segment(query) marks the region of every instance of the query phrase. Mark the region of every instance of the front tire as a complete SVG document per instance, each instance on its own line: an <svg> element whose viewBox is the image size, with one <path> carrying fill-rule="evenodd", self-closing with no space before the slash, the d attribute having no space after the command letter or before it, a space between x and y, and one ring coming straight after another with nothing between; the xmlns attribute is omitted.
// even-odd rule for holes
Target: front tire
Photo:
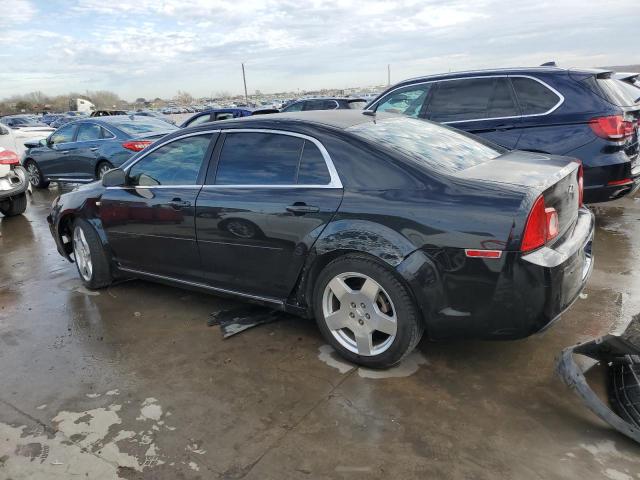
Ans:
<svg viewBox="0 0 640 480"><path fill-rule="evenodd" d="M100 161L96 169L96 180L101 180L105 173L114 168L114 167L110 162L106 161Z"/></svg>
<svg viewBox="0 0 640 480"><path fill-rule="evenodd" d="M50 181L45 180L41 170L35 161L31 159L25 160L25 168L27 171L29 181L34 188L43 189L48 188Z"/></svg>
<svg viewBox="0 0 640 480"><path fill-rule="evenodd" d="M83 283L87 288L94 289L98 289L108 286L112 281L111 271L108 259L98 235L94 228L86 221L82 219L77 219L73 225L72 239L74 258L79 275Z"/></svg>
<svg viewBox="0 0 640 480"><path fill-rule="evenodd" d="M413 350L421 338L424 330L424 326L419 312L408 289L390 268L368 257L350 254L338 258L327 265L320 274L315 284L313 298L316 321L325 339L345 358L360 365L371 368L388 368L398 363Z"/></svg>
<svg viewBox="0 0 640 480"><path fill-rule="evenodd" d="M7 217L16 216L21 214L25 211L27 206L27 202L26 193L21 193L21 194L11 197L0 203L0 213Z"/></svg>

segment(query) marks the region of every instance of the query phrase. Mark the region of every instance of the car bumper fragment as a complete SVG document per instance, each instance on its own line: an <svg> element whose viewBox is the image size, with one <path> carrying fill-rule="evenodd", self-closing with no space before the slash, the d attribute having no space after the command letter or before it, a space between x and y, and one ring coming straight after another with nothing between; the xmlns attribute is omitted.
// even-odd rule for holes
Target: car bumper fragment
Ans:
<svg viewBox="0 0 640 480"><path fill-rule="evenodd" d="M590 387L587 382L583 370L579 367L574 358L575 354L583 355L602 363L607 368L609 377L613 375L614 367L622 365L637 368L640 364L640 348L622 337L611 335L607 335L597 339L570 347L563 350L558 360L556 370L558 374L565 384L578 395L586 407L619 432L640 443L640 427L624 420L603 402ZM640 407L629 402L617 402L624 408L636 408ZM635 385L630 385L625 388L640 388L640 378L635 375Z"/></svg>
<svg viewBox="0 0 640 480"><path fill-rule="evenodd" d="M8 173L0 178L0 200L12 197L20 194L26 191L28 187L28 182L26 170L22 166L17 166Z"/></svg>

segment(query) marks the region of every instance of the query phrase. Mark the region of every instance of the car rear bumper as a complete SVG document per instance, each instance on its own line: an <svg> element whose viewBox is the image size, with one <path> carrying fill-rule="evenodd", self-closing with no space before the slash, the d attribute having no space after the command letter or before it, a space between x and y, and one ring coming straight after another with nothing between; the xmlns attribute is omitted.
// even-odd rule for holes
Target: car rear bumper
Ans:
<svg viewBox="0 0 640 480"><path fill-rule="evenodd" d="M435 340L457 338L508 339L523 338L547 328L567 310L579 296L593 270L592 242L595 225L594 215L587 208L580 208L576 224L552 245L524 255L519 252L504 252L500 259L465 258L464 252L442 251L430 261L418 260L420 256L430 259L423 251L414 252L397 268L410 285L424 316L428 336Z"/></svg>
<svg viewBox="0 0 640 480"><path fill-rule="evenodd" d="M589 168L585 166L585 175L584 202L590 204L615 200L636 192L640 187L640 159L636 157L632 162L625 154L625 162ZM619 182L625 180L629 180L622 184L615 184L611 185L610 182Z"/></svg>
<svg viewBox="0 0 640 480"><path fill-rule="evenodd" d="M0 177L0 200L3 200L24 193L28 187L27 171L22 166L16 166L8 173Z"/></svg>

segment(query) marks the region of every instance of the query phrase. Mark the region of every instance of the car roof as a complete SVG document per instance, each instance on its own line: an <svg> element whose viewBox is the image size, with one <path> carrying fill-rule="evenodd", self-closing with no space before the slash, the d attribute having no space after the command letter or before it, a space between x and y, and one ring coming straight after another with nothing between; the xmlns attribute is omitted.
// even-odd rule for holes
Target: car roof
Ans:
<svg viewBox="0 0 640 480"><path fill-rule="evenodd" d="M315 125L326 126L341 130L344 130L352 126L381 119L404 117L400 115L387 113L377 113L373 115L363 113L363 110L336 109L337 110L318 110L310 111L277 113L243 117L235 119L223 120L212 123L202 124L191 128L195 130L217 128L243 127L262 128L280 128L299 125Z"/></svg>
<svg viewBox="0 0 640 480"><path fill-rule="evenodd" d="M415 77L398 82L395 86L407 83L414 83L418 81L425 81L450 78L467 77L473 75L483 76L492 75L500 75L517 74L521 75L532 74L564 74L568 72L574 73L595 74L609 72L609 70L601 69L590 69L586 68L578 69L570 69L551 66L540 66L538 67L523 67L507 68L485 69L451 72Z"/></svg>

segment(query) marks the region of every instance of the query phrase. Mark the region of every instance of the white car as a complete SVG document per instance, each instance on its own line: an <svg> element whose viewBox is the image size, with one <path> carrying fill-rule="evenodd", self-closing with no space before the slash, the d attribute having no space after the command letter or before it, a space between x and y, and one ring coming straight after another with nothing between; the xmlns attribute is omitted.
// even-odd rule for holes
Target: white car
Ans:
<svg viewBox="0 0 640 480"><path fill-rule="evenodd" d="M26 149L25 142L32 141L36 142L49 136L55 129L48 127L32 127L12 128L7 125L0 123L0 147L17 153L20 158Z"/></svg>
<svg viewBox="0 0 640 480"><path fill-rule="evenodd" d="M19 156L13 151L0 146L0 212L5 216L13 216L21 214L25 211L27 204L26 192L29 184L26 171L20 164Z"/></svg>

